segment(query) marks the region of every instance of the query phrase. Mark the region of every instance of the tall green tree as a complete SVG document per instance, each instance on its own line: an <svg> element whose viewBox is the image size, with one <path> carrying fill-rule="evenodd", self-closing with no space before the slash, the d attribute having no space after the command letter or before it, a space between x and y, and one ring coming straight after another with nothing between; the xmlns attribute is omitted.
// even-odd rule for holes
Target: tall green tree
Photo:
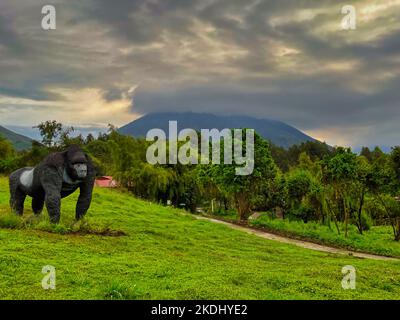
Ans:
<svg viewBox="0 0 400 320"><path fill-rule="evenodd" d="M254 161L254 167L253 172L249 175L237 175L235 169L239 165L234 163L232 165L228 164L210 165L209 173L213 180L219 187L227 192L231 198L237 212L239 220L247 220L248 216L250 215L252 206L258 194L268 193L268 188L276 176L278 169L271 156L268 142L262 138L257 134L255 134L254 141ZM245 144L242 145L245 149Z"/></svg>
<svg viewBox="0 0 400 320"><path fill-rule="evenodd" d="M350 190L352 183L353 183L357 173L357 156L347 148L338 148L338 149L334 157L324 159L322 163L323 177L325 183L330 185L330 197L326 199L328 207L336 223L342 213L345 226L345 235L347 238L348 232L348 226L351 213L350 204ZM336 225L338 229L337 223Z"/></svg>

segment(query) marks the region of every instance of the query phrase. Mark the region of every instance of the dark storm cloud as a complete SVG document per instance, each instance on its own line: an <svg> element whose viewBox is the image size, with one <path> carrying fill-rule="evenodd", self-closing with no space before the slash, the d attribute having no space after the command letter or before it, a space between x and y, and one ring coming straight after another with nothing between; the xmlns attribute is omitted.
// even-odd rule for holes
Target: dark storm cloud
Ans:
<svg viewBox="0 0 400 320"><path fill-rule="evenodd" d="M57 10L57 30L46 32L40 29L41 8L47 1L4 0L0 5L0 83L0 109L7 108L1 96L52 102L66 98L55 89L65 88L76 90L95 88L101 91L105 101L111 103L129 97L136 86L132 111L140 114L159 111L195 111L221 113L245 113L253 116L280 119L305 130L325 132L332 141L339 135L349 143L375 143L396 144L400 136L395 124L400 120L399 104L400 56L400 25L397 16L400 12L400 3L385 1L373 4L366 0L352 1L358 11L358 30L347 32L340 29L341 7L346 4L332 0L315 1L219 0L130 0L110 1L106 0L70 1L58 0L53 2ZM351 128L367 130L360 141L355 142Z"/></svg>
<svg viewBox="0 0 400 320"><path fill-rule="evenodd" d="M220 113L226 113L245 114L257 117L271 117L277 119L283 119L289 123L298 125L305 129L313 129L320 126L350 126L359 124L370 125L383 122L388 119L388 115L385 111L390 112L390 118L400 117L400 109L398 103L400 96L398 88L392 87L377 95L360 94L356 95L341 88L333 87L331 83L324 83L318 79L310 80L306 83L301 85L296 81L287 81L280 84L285 90L274 92L253 91L242 89L236 89L224 87L194 87L155 93L151 92L143 92L139 89L134 99L135 110L141 113L157 112L163 110L203 112Z"/></svg>

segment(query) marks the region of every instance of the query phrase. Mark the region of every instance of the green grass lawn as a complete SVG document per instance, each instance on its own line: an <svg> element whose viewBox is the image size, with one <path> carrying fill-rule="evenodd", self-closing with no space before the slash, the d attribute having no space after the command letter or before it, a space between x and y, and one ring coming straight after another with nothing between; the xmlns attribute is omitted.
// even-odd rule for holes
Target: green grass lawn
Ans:
<svg viewBox="0 0 400 320"><path fill-rule="evenodd" d="M362 235L358 233L357 228L353 225L349 225L349 231L347 239L344 234L344 225L340 226L342 230L340 235L338 234L334 223L329 226L314 222L292 221L285 219L284 220L271 217L269 214L264 214L258 218L249 222L250 226L262 227L271 231L277 231L283 234L304 239L309 239L316 242L355 250L370 253L398 257L400 257L400 243L394 240L392 229L390 226L373 226L369 231L364 231Z"/></svg>
<svg viewBox="0 0 400 320"><path fill-rule="evenodd" d="M229 299L398 299L400 295L400 261L375 261L318 252L267 240L222 225L196 219L183 211L164 207L137 199L127 194L114 190L95 189L93 202L85 222L75 224L73 220L76 195L62 201L62 220L60 226L49 226L46 213L38 218L33 217L27 201L24 219L11 217L8 206L8 186L5 178L0 178L0 298L5 299ZM341 268L346 265L353 265L357 271L357 290L343 290L341 286ZM56 290L45 290L41 288L42 268L45 264L56 267Z"/></svg>

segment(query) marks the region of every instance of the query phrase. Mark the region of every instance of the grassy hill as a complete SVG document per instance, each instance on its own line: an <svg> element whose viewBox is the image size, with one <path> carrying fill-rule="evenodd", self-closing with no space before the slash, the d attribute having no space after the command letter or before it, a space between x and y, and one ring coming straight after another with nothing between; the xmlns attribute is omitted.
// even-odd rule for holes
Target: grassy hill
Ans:
<svg viewBox="0 0 400 320"><path fill-rule="evenodd" d="M16 133L1 126L0 127L0 135L8 140L10 140L16 150L20 151L21 150L30 149L32 140L29 138L25 136Z"/></svg>
<svg viewBox="0 0 400 320"><path fill-rule="evenodd" d="M62 220L59 226L48 225L47 214L37 218L33 217L31 210L27 209L23 219L10 215L8 207L8 190L6 178L0 178L0 299L219 299L397 299L400 295L400 262L367 260L318 252L263 239L211 222L198 220L183 211L161 206L140 200L116 190L95 189L93 203L85 222L73 223L75 195L62 201ZM357 271L357 290L343 290L341 286L341 268L346 265L353 265ZM41 286L42 275L41 270L44 265L53 265L57 272L56 290L43 290Z"/></svg>

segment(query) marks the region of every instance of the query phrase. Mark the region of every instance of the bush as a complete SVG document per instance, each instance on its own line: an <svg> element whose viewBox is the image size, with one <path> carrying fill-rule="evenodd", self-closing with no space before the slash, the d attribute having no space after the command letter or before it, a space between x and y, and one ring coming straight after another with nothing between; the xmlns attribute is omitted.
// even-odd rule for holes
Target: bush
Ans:
<svg viewBox="0 0 400 320"><path fill-rule="evenodd" d="M301 220L307 223L307 221L312 220L314 216L314 209L306 203L304 202L302 202L298 207L291 210L290 215L291 216L295 218L297 220Z"/></svg>
<svg viewBox="0 0 400 320"><path fill-rule="evenodd" d="M0 160L0 173L7 174L8 174L18 169L19 167L19 159L15 157L12 157L8 158Z"/></svg>
<svg viewBox="0 0 400 320"><path fill-rule="evenodd" d="M312 179L311 175L308 171L302 170L297 170L290 175L287 180L287 187L289 199L295 202L300 202L304 196L306 196L311 190L312 183Z"/></svg>
<svg viewBox="0 0 400 320"><path fill-rule="evenodd" d="M374 199L367 199L365 203L364 208L366 215L369 216L372 221L377 225L382 225L386 224L386 213L384 208L381 203L380 203Z"/></svg>

